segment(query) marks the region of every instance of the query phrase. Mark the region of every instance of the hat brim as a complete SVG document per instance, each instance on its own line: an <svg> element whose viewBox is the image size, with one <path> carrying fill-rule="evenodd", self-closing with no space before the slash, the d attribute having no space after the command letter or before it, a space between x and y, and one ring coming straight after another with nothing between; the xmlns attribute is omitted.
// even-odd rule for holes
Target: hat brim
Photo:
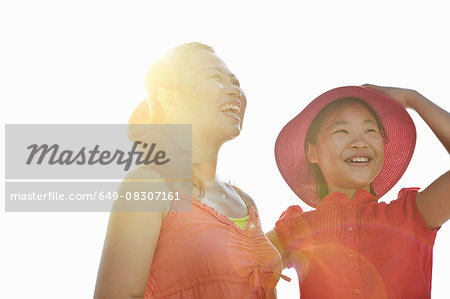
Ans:
<svg viewBox="0 0 450 299"><path fill-rule="evenodd" d="M318 188L309 173L309 166L304 150L305 138L311 123L317 114L328 104L338 99L351 97L360 99L368 104L378 115L385 129L388 141L384 145L384 163L381 170L372 182L372 187L378 199L386 193L396 184L406 170L412 157L416 141L416 131L414 123L405 108L398 102L390 97L371 89L359 86L347 86L333 89L326 92L315 99L302 111L283 128L277 138L275 145L275 156L277 165L281 174L294 193L304 202L314 208L319 206L321 202Z"/></svg>

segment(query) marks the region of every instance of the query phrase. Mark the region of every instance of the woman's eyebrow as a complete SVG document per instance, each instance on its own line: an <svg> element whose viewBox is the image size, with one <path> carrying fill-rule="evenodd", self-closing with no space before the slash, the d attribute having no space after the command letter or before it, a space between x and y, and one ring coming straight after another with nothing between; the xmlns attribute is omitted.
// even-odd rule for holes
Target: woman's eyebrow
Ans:
<svg viewBox="0 0 450 299"><path fill-rule="evenodd" d="M217 67L209 67L202 70L205 72L213 70L219 72L219 73L223 73L223 70Z"/></svg>
<svg viewBox="0 0 450 299"><path fill-rule="evenodd" d="M229 76L234 79L238 79L237 78L233 73L224 72L224 70L218 67L209 67L207 68L206 68L202 71L205 72L212 71L216 71L222 74Z"/></svg>

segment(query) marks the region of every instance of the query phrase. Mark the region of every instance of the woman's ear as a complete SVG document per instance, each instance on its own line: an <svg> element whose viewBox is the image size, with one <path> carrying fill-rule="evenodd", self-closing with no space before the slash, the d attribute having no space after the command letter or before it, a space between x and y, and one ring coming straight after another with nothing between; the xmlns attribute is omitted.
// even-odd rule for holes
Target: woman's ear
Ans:
<svg viewBox="0 0 450 299"><path fill-rule="evenodd" d="M159 88L156 92L156 98L159 103L164 110L168 111L172 111L177 109L178 108L175 100L175 91L167 88Z"/></svg>
<svg viewBox="0 0 450 299"><path fill-rule="evenodd" d="M318 163L317 158L317 148L315 145L308 142L307 141L306 148L306 156L307 160L311 163Z"/></svg>

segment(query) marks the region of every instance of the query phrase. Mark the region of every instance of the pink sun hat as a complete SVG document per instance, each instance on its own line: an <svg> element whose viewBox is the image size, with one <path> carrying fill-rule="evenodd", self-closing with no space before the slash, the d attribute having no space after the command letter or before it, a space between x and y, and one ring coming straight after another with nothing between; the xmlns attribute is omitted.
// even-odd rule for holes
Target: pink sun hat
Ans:
<svg viewBox="0 0 450 299"><path fill-rule="evenodd" d="M316 98L283 128L277 138L275 145L275 156L277 165L284 179L297 196L305 203L315 208L320 205L321 200L315 178L315 174L311 175L308 161L304 150L305 146L305 137L314 118L328 103L344 98L357 98L368 104L378 115L385 129L387 140L384 144L384 163L380 172L371 183L377 198L381 198L386 193L396 184L406 170L414 151L416 140L416 129L413 121L404 107L393 98L371 89L360 86L348 86L335 88L324 93Z"/></svg>

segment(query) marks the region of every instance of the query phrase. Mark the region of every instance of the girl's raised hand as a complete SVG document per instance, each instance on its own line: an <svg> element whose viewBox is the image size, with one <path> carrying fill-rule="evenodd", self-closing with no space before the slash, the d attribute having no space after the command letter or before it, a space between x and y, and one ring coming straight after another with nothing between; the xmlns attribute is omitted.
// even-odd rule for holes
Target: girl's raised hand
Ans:
<svg viewBox="0 0 450 299"><path fill-rule="evenodd" d="M406 108L414 108L414 104L418 98L424 97L422 95L414 90L394 87L386 87L369 84L365 84L362 86L380 92L393 98L396 100Z"/></svg>
<svg viewBox="0 0 450 299"><path fill-rule="evenodd" d="M414 90L408 89L389 87L384 87L368 84L364 84L363 86L385 94L393 98L402 104L405 108L413 108L422 118L428 125L450 154L450 113L435 104ZM448 171L438 178L429 186L417 195L417 206L425 222L430 229L437 229L450 218L450 171Z"/></svg>

